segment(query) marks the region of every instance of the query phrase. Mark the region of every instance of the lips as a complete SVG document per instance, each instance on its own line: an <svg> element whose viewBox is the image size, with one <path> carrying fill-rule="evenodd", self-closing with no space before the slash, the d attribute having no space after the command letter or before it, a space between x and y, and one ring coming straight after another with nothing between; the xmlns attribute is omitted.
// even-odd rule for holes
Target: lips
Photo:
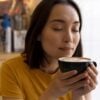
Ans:
<svg viewBox="0 0 100 100"><path fill-rule="evenodd" d="M65 50L63 51L69 50L73 50L75 48L69 47L62 47L64 48L58 48L61 50Z"/></svg>

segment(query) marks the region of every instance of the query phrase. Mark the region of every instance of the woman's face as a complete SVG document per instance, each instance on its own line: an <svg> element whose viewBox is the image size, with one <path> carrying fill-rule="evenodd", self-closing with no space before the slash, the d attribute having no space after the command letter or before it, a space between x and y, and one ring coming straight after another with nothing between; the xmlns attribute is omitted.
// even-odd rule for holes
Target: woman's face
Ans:
<svg viewBox="0 0 100 100"><path fill-rule="evenodd" d="M59 5L55 5L52 10L47 22L44 28L40 37L40 39L43 49L45 52L48 58L49 57L50 57L55 59L56 57L56 59L60 57L65 56L71 57L75 51L78 44L80 40L80 36L79 31L80 24L79 17L75 9L71 6L70 5L58 4Z"/></svg>

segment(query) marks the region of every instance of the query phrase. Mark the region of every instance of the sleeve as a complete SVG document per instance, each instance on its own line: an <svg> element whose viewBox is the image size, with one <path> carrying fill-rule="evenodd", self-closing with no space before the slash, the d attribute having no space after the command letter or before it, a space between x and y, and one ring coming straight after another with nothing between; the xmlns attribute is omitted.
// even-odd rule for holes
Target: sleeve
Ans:
<svg viewBox="0 0 100 100"><path fill-rule="evenodd" d="M16 76L13 70L14 69L9 68L12 66L8 67L10 66L5 63L4 62L0 68L0 93L1 91L0 95L3 96L12 97L19 98L23 98L23 94L21 89L19 85L18 84L17 79L16 81Z"/></svg>

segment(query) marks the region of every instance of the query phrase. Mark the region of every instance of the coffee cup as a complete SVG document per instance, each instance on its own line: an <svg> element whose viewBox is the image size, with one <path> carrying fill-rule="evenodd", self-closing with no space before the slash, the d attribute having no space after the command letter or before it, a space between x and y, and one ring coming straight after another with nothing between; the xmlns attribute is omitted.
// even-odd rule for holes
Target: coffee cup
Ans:
<svg viewBox="0 0 100 100"><path fill-rule="evenodd" d="M61 71L61 72L65 72L73 70L77 70L79 75L80 73L84 72L87 68L88 66L89 68L90 63L93 63L96 67L97 65L97 63L96 62L91 60L90 58L80 57L62 57L58 59L59 67Z"/></svg>

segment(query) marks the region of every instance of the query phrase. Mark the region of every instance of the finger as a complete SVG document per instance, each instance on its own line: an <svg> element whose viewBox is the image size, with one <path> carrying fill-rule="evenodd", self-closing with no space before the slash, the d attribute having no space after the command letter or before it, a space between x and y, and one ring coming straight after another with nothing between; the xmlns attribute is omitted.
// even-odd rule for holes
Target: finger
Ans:
<svg viewBox="0 0 100 100"><path fill-rule="evenodd" d="M83 87L83 93L85 93L85 94L90 92L94 89L93 88L92 89L90 85L87 85Z"/></svg>
<svg viewBox="0 0 100 100"><path fill-rule="evenodd" d="M94 64L92 63L90 63L90 64L91 69L96 73L94 74L98 75L98 72Z"/></svg>
<svg viewBox="0 0 100 100"><path fill-rule="evenodd" d="M97 83L97 76L89 66L87 69L87 70L91 80L93 80L96 85Z"/></svg>
<svg viewBox="0 0 100 100"><path fill-rule="evenodd" d="M83 88L89 85L89 80L88 79L84 79L84 80L79 81L71 85L69 85L69 90L73 90L81 88Z"/></svg>
<svg viewBox="0 0 100 100"><path fill-rule="evenodd" d="M81 74L76 76L66 80L65 83L65 84L70 85L80 81L81 80L89 79L88 78L87 79L88 75L87 73L83 73Z"/></svg>
<svg viewBox="0 0 100 100"><path fill-rule="evenodd" d="M95 89L96 87L97 82L94 82L94 81L89 75L88 80L89 78L89 84L92 89Z"/></svg>
<svg viewBox="0 0 100 100"><path fill-rule="evenodd" d="M77 71L75 70L71 70L73 71L64 72L66 73L58 72L58 75L59 79L64 80L69 78L77 74Z"/></svg>

